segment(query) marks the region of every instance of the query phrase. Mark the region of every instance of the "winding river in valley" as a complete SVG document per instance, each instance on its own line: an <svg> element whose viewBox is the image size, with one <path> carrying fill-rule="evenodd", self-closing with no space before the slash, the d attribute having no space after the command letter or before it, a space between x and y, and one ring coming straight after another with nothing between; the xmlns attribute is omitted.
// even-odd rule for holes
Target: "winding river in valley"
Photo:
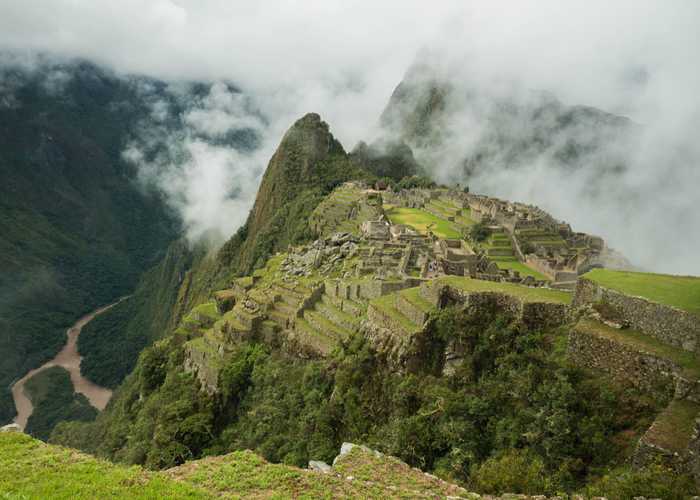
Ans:
<svg viewBox="0 0 700 500"><path fill-rule="evenodd" d="M81 393L86 396L92 406L101 411L105 408L112 395L112 391L96 384L81 375L80 366L82 358L78 352L77 341L83 327L95 317L111 308L128 297L124 297L116 302L98 309L82 317L71 327L67 331L67 341L61 351L52 359L43 365L29 372L12 386L12 393L17 412L14 422L24 431L27 422L33 411L33 406L31 400L25 392L25 383L39 372L54 366L60 366L68 371L75 391Z"/></svg>

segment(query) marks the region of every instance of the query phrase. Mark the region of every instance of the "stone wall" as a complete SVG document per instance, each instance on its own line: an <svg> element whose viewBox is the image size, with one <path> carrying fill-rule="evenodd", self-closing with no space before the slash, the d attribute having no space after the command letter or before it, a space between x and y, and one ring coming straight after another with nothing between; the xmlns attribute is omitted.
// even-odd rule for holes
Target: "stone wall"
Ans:
<svg viewBox="0 0 700 500"><path fill-rule="evenodd" d="M418 325L423 325L426 321L428 319L429 313L419 308L409 301L406 297L401 294L397 294L396 299L396 308L403 314L413 322Z"/></svg>
<svg viewBox="0 0 700 500"><path fill-rule="evenodd" d="M570 308L565 304L531 301L525 301L515 296L500 292L469 292L436 282L428 282L421 286L420 293L422 297L434 306L441 308L450 303L455 304L461 304L482 314L486 313L494 315L499 314L505 314L514 320L520 321L527 329L549 328L563 325L571 321Z"/></svg>
<svg viewBox="0 0 700 500"><path fill-rule="evenodd" d="M398 291L408 288L414 287L421 283L421 279L410 278L400 281L369 280L361 282L359 286L359 298L370 300L376 298Z"/></svg>
<svg viewBox="0 0 700 500"><path fill-rule="evenodd" d="M593 333L574 327L569 335L567 349L569 358L577 365L594 371L602 371L615 380L626 381L639 388L665 395L670 397L675 391L675 374L680 368L670 361L650 354L641 353L615 341L601 337Z"/></svg>
<svg viewBox="0 0 700 500"><path fill-rule="evenodd" d="M561 304L541 302L523 302L521 315L520 319L526 328L533 330L538 329L545 329L557 327L570 322L571 320L571 310L569 306L565 304Z"/></svg>
<svg viewBox="0 0 700 500"><path fill-rule="evenodd" d="M325 291L325 283L321 283L321 284L313 289L309 295L304 297L296 312L295 317L303 317L303 311L313 309L314 305L320 300Z"/></svg>
<svg viewBox="0 0 700 500"><path fill-rule="evenodd" d="M555 276L555 270L552 269L545 260L542 259L533 254L529 254L525 256L525 263L530 267L536 270L545 275L550 279L554 280Z"/></svg>
<svg viewBox="0 0 700 500"><path fill-rule="evenodd" d="M573 302L574 307L580 307L601 302L607 303L616 309L619 313L632 327L658 339L667 344L700 354L700 317L670 306L663 305L640 297L632 297L617 291L605 288L592 281L585 278L579 278L577 284Z"/></svg>
<svg viewBox="0 0 700 500"><path fill-rule="evenodd" d="M694 425L693 433L689 442L687 453L688 455L688 465L689 471L694 478L697 487L700 488L700 418L696 418Z"/></svg>
<svg viewBox="0 0 700 500"><path fill-rule="evenodd" d="M412 331L407 330L403 323L397 320L392 316L380 308L370 303L367 312L367 318L370 323L376 326L390 331L400 335L403 338L410 338Z"/></svg>

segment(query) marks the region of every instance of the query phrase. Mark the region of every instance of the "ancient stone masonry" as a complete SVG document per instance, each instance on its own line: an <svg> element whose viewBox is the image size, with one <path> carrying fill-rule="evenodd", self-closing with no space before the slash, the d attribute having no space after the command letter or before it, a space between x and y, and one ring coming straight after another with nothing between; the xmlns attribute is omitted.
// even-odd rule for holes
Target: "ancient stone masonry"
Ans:
<svg viewBox="0 0 700 500"><path fill-rule="evenodd" d="M492 320L497 316L504 317L521 324L524 328L541 329L556 327L566 323L570 320L569 306L562 302L518 297L516 288L512 293L491 289L489 285L481 285L479 291L468 291L443 283L439 280L424 280L419 288L406 289L383 296L370 302L367 312L367 321L363 326L362 332L376 349L384 354L396 371L408 371L423 365L424 359L430 358L435 345L430 336L429 317L431 311L451 305L455 305L479 317ZM451 345L442 353L446 366L461 362L460 348ZM474 280L462 278L467 283Z"/></svg>
<svg viewBox="0 0 700 500"><path fill-rule="evenodd" d="M605 288L590 280L581 277L577 284L574 299L574 305L578 307L595 304L601 302L608 304L618 312L632 327L665 343L682 349L700 354L700 318L694 314L669 306L660 304L641 297L632 297L616 291Z"/></svg>
<svg viewBox="0 0 700 500"><path fill-rule="evenodd" d="M499 239L499 244L482 250L489 261L516 259L542 274L553 282L552 287L573 289L577 276L595 267L605 267L613 261L617 266L626 262L619 254L607 248L602 238L572 231L569 225L555 219L546 212L535 206L447 189L414 189L385 194L385 200L393 205L412 208L420 208L467 231L470 223L482 223L491 234L503 234L505 239ZM488 264L475 265L471 262L468 271L472 277L497 281L521 282L522 278L513 272L497 268L489 268ZM447 274L462 273L462 266L446 259ZM526 284L530 286L543 284L530 280ZM476 242L472 242L477 250L481 246Z"/></svg>
<svg viewBox="0 0 700 500"><path fill-rule="evenodd" d="M599 237L573 232L569 225L556 219L537 207L520 203L514 203L478 195L464 194L469 204L472 218L480 222L494 223L506 229L512 239L519 258L535 269L548 276L554 281L562 283L575 281L576 276L594 267L603 267L608 251L603 240Z"/></svg>
<svg viewBox="0 0 700 500"><path fill-rule="evenodd" d="M700 322L694 314L638 297L634 297L601 286L589 279L579 277L572 305L585 315L572 330L569 336L568 351L570 359L579 366L604 372L614 379L624 381L658 396L671 399L669 406L658 417L640 440L631 460L633 464L640 466L657 461L661 461L681 470L694 472L700 483L700 460L697 429L693 435L691 429L700 411L700 366L698 355L700 335Z"/></svg>
<svg viewBox="0 0 700 500"><path fill-rule="evenodd" d="M626 381L639 388L659 393L668 397L673 396L675 389L675 374L682 372L680 367L669 360L659 357L653 353L629 346L615 340L599 334L598 330L607 328L603 325L598 325L593 322L582 321L570 332L568 343L568 353L571 360L575 363L586 368L604 372L614 379Z"/></svg>

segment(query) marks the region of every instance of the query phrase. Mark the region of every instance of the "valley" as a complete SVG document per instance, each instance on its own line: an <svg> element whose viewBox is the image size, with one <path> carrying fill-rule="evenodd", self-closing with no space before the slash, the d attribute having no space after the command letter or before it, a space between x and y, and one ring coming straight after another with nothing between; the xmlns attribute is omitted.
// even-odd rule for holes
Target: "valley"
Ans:
<svg viewBox="0 0 700 500"><path fill-rule="evenodd" d="M538 1L493 6L488 2L326 2L322 3L134 1L129 4L50 0L51 9L0 3L0 499L162 498L435 498L475 500L700 500L700 290L699 145L700 109L697 105L699 5L569 6Z"/></svg>
<svg viewBox="0 0 700 500"><path fill-rule="evenodd" d="M67 370L75 392L85 395L93 407L100 411L104 410L112 395L112 390L100 386L87 379L81 374L80 367L82 358L77 349L78 339L83 328L87 324L98 315L103 313L129 297L124 297L112 304L100 308L82 317L66 331L66 343L55 357L38 368L33 369L12 385L12 394L17 412L14 422L23 430L34 409L32 402L25 390L25 385L37 374L51 367L59 366Z"/></svg>

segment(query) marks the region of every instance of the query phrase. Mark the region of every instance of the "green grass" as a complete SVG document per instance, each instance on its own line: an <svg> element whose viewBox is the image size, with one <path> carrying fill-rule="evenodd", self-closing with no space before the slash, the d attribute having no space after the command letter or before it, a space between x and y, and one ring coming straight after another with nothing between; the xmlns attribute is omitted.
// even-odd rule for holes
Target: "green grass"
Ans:
<svg viewBox="0 0 700 500"><path fill-rule="evenodd" d="M21 433L1 433L0 438L0 499L72 499L115 498L153 499L274 498L438 498L465 492L459 488L428 476L393 457L375 455L356 448L338 460L336 474L324 474L281 464L272 464L250 451L238 451L226 455L201 459L165 471L151 472L137 466L118 465L83 454L71 449L46 444ZM348 475L357 480L347 480Z"/></svg>
<svg viewBox="0 0 700 500"><path fill-rule="evenodd" d="M454 225L445 219L440 218L421 209L406 208L400 207L392 207L387 210L386 214L390 221L395 224L403 224L411 227L423 234L427 234L427 230L428 225L433 224L431 229L434 234L439 237L449 239L457 239L461 238L461 233L455 229Z"/></svg>
<svg viewBox="0 0 700 500"><path fill-rule="evenodd" d="M477 223L471 219L469 215L458 215L456 216L455 217L455 222L464 227L467 228L471 227L473 225ZM464 209L461 213L469 213L468 209Z"/></svg>
<svg viewBox="0 0 700 500"><path fill-rule="evenodd" d="M425 312L428 312L434 309L433 305L424 298L420 293L420 287L414 287L397 292L405 297L409 302L417 308Z"/></svg>
<svg viewBox="0 0 700 500"><path fill-rule="evenodd" d="M211 302L207 303L201 304L194 308L193 312L211 319L218 319L220 316L215 302Z"/></svg>
<svg viewBox="0 0 700 500"><path fill-rule="evenodd" d="M521 276L532 276L534 279L539 280L547 281L550 279L548 277L541 273L514 259L509 260L501 260L497 261L497 264L500 269L507 269L514 270L519 272Z"/></svg>
<svg viewBox="0 0 700 500"><path fill-rule="evenodd" d="M576 328L614 341L634 349L643 351L671 361L680 366L685 376L692 379L700 379L700 363L695 357L694 353L670 346L653 337L644 334L632 329L616 329L594 320L590 319L583 319L577 324Z"/></svg>
<svg viewBox="0 0 700 500"><path fill-rule="evenodd" d="M436 279L435 281L453 286L467 292L497 292L506 293L531 302L541 302L570 304L572 298L571 294L566 292L544 288L532 288L510 283L493 282L456 276L447 276Z"/></svg>
<svg viewBox="0 0 700 500"><path fill-rule="evenodd" d="M665 410L659 416L645 436L650 442L667 450L682 453L687 447L693 432L695 419L700 411L700 406L696 403L686 400L673 400Z"/></svg>
<svg viewBox="0 0 700 500"><path fill-rule="evenodd" d="M386 314L398 323L399 323L406 333L410 333L418 330L419 326L412 321L395 308L396 294L389 294L374 299L369 303Z"/></svg>
<svg viewBox="0 0 700 500"><path fill-rule="evenodd" d="M616 290L629 295L640 296L662 304L675 307L696 314L700 314L700 277L668 275L622 271L617 271L606 269L594 269L583 276L605 287Z"/></svg>
<svg viewBox="0 0 700 500"><path fill-rule="evenodd" d="M162 474L146 472L139 467L129 467L119 466L81 454L74 450L48 445L19 433L1 433L0 438L0 491L11 496L2 498L61 499L126 498L150 499L157 498L210 498L214 496L195 486L173 480Z"/></svg>

